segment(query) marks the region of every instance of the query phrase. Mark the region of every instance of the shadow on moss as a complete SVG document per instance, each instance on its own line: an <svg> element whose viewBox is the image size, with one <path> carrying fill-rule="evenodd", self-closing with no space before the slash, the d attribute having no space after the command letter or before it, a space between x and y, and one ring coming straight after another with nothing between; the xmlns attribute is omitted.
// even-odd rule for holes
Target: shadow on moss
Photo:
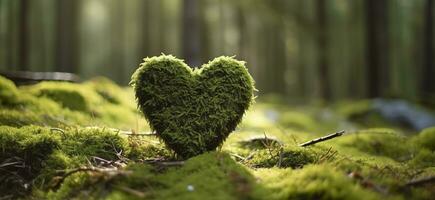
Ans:
<svg viewBox="0 0 435 200"><path fill-rule="evenodd" d="M74 168L91 163L96 165L100 161L109 161L119 160L119 156L134 158L138 157L145 158L148 156L165 156L165 153L152 151L142 152L142 150L151 148L144 144L133 146L126 136L119 135L116 131L100 128L69 128L64 130L31 126L25 126L21 128L17 128L5 126L0 126L0 172L0 180L2 183L0 187L0 195L11 195L18 196L27 194L34 187L44 190L51 187L50 182L57 176L62 174L65 170Z"/></svg>
<svg viewBox="0 0 435 200"><path fill-rule="evenodd" d="M185 162L183 166L166 170L162 173L156 173L150 165L137 163L129 165L125 170L126 173L111 176L107 174L95 173L79 173L68 178L59 190L48 194L48 199L83 198L88 198L90 195L92 198L117 199L224 199L256 199L254 191L259 191L259 187L256 183L254 178L244 167L232 160L228 154L215 152L213 153L206 153L190 159Z"/></svg>

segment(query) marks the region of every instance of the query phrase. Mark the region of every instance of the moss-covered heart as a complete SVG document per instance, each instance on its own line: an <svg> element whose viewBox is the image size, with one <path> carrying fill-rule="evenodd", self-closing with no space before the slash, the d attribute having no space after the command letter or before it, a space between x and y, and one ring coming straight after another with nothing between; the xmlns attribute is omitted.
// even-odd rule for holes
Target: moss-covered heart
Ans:
<svg viewBox="0 0 435 200"><path fill-rule="evenodd" d="M236 127L241 120L244 113L253 100L254 82L243 62L229 57L219 57L197 69L191 69L181 60L169 55L163 55L158 57L146 58L133 75L130 83L134 89L138 105L151 127L169 148L173 149L179 156L186 158L216 149Z"/></svg>

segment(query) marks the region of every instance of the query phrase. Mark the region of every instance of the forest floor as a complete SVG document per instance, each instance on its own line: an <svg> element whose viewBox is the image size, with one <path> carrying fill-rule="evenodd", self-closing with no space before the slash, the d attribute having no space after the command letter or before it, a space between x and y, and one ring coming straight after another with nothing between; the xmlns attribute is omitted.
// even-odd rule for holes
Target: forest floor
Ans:
<svg viewBox="0 0 435 200"><path fill-rule="evenodd" d="M229 199L431 199L435 194L435 127L416 130L403 124L390 121L373 109L374 100L348 101L327 106L313 105L289 105L272 98L261 98L251 107L238 127L218 150L200 155L186 160L180 160L158 140L136 108L133 91L129 88L122 88L104 78L96 78L80 84L45 82L29 86L17 87L10 81L0 76L0 199ZM344 135L303 148L300 144L340 130L346 130Z"/></svg>

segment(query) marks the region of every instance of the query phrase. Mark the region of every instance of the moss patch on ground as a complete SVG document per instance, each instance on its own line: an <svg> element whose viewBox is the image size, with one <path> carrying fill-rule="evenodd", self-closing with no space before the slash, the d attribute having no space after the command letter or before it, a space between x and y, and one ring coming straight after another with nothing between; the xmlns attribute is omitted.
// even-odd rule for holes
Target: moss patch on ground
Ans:
<svg viewBox="0 0 435 200"><path fill-rule="evenodd" d="M109 199L205 199L253 199L257 186L255 179L243 166L237 163L227 154L214 152L215 153L206 153L188 160L182 165L178 167L167 169L156 169L159 167L146 164L130 164L117 174L112 175L97 173L78 173L66 179L61 188L56 191L52 191L47 194L48 199L73 199L87 198L91 193L91 197Z"/></svg>
<svg viewBox="0 0 435 200"><path fill-rule="evenodd" d="M346 199L378 199L382 196L373 191L364 189L361 185L356 184L356 182L337 170L332 166L328 165L310 165L301 170L266 169L255 172L262 182L270 191L268 198L271 199Z"/></svg>
<svg viewBox="0 0 435 200"><path fill-rule="evenodd" d="M0 198L9 199L222 199L417 199L429 199L435 195L435 182L418 183L418 180L435 176L435 128L429 128L417 133L389 124L377 123L371 124L370 119L349 117L364 112L371 100L356 103L348 102L327 108L318 106L296 105L292 106L276 103L265 103L260 99L247 113L243 121L218 150L206 153L184 160L166 147L150 130L147 124L137 112L132 89L122 88L105 78L98 78L78 84L68 83L44 83L18 88L10 81L0 76L0 183ZM341 129L348 130L343 136L307 147L299 147L301 143ZM63 97L67 94L74 94L84 101L70 102Z"/></svg>
<svg viewBox="0 0 435 200"><path fill-rule="evenodd" d="M85 126L104 126L139 130L139 125L142 130L149 130L145 121L140 115L135 106L134 96L130 90L124 89L118 86L109 80L104 78L96 78L82 84L59 82L43 82L33 85L20 87L18 88L10 81L0 76L0 125L6 125L19 127L25 125L44 125L56 127L61 127L78 125ZM131 124L135 124L134 128Z"/></svg>

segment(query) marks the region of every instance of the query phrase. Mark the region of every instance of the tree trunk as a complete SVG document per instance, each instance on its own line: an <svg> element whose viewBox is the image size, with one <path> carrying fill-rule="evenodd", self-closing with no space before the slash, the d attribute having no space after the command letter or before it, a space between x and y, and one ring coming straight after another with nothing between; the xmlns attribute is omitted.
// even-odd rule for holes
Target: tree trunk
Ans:
<svg viewBox="0 0 435 200"><path fill-rule="evenodd" d="M326 4L326 0L317 0L316 8L317 16L317 39L318 59L319 75L320 91L320 95L324 101L328 101L331 99L330 80L330 74L327 57L328 47L328 20Z"/></svg>
<svg viewBox="0 0 435 200"><path fill-rule="evenodd" d="M150 55L149 48L149 32L150 6L149 0L144 0L142 1L141 2L142 8L140 12L140 16L142 16L141 32L140 43L139 49L141 58L142 58L146 57Z"/></svg>
<svg viewBox="0 0 435 200"><path fill-rule="evenodd" d="M433 22L434 15L433 4L433 0L426 0L425 11L425 16L424 39L424 45L423 43L424 51L424 57L422 73L422 78L421 87L423 98L427 98L431 96L431 95L435 95L435 86L433 80L435 76L434 53L433 26L434 20Z"/></svg>
<svg viewBox="0 0 435 200"><path fill-rule="evenodd" d="M307 99L310 93L308 88L309 88L306 82L307 70L307 66L305 61L306 53L306 48L305 43L307 35L306 32L305 28L304 11L303 13L304 7L304 2L306 1L296 1L296 7L295 18L298 29L296 30L297 36L297 43L298 47L297 54L297 73L298 75L296 76L298 85L299 91L298 91L302 98L303 99Z"/></svg>
<svg viewBox="0 0 435 200"><path fill-rule="evenodd" d="M125 34L124 36L125 31L124 24L125 20L124 19L125 15L124 10L124 6L125 2L122 0L115 0L113 3L110 15L112 17L111 22L111 32L110 36L111 40L111 54L112 74L115 73L116 75L114 76L118 83L124 84L126 83L125 76L126 78L125 72L124 57L125 47L124 43Z"/></svg>
<svg viewBox="0 0 435 200"><path fill-rule="evenodd" d="M18 39L19 43L18 52L18 69L24 71L29 69L29 62L28 64L29 57L28 52L29 54L29 48L28 44L29 44L28 40L29 38L27 32L28 34L28 25L29 1L27 0L20 0L19 12L20 12L19 22Z"/></svg>
<svg viewBox="0 0 435 200"><path fill-rule="evenodd" d="M201 50L198 56L199 63L200 62L205 62L211 58L211 53L212 55L213 50L210 37L212 31L210 29L209 23L206 18L207 12L206 6L208 6L203 2L202 2L198 5L200 6L199 13L199 24L200 22L199 28L199 32L200 38L196 38L200 41L200 50Z"/></svg>
<svg viewBox="0 0 435 200"><path fill-rule="evenodd" d="M196 67L200 65L200 56L199 58L200 52L200 30L199 23L200 25L199 17L198 0L184 0L183 3L183 17L182 15L183 25L182 42L183 56L184 60L192 67Z"/></svg>
<svg viewBox="0 0 435 200"><path fill-rule="evenodd" d="M388 60L389 56L388 49L389 45L388 40L389 40L388 25L388 0L366 0L366 8L367 44L367 66L368 92L368 96L372 98L384 95L389 87L389 79L388 74L389 64Z"/></svg>
<svg viewBox="0 0 435 200"><path fill-rule="evenodd" d="M78 72L78 47L79 49L78 40L78 7L79 1L63 0L57 0L57 16L58 14L57 22L57 26L56 57L56 70L64 72Z"/></svg>
<svg viewBox="0 0 435 200"><path fill-rule="evenodd" d="M239 59L246 60L246 54L245 50L246 42L245 40L247 32L246 31L246 22L244 10L240 5L239 7L238 5L236 18L238 27L239 34L238 47L238 55L237 55Z"/></svg>

